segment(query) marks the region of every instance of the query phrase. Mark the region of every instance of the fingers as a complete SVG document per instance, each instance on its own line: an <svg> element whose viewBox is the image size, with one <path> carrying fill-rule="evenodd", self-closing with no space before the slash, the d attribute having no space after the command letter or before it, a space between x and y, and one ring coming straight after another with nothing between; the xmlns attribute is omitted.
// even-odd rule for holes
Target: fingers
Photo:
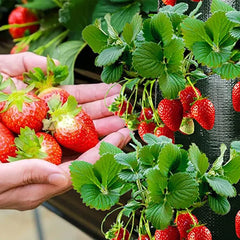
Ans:
<svg viewBox="0 0 240 240"><path fill-rule="evenodd" d="M60 87L64 89L67 91L76 98L79 103L81 104L98 100L100 100L113 95L119 94L121 88L119 84L110 84L101 83L97 84L90 84L92 85L86 84L74 85L68 85L62 86Z"/></svg>
<svg viewBox="0 0 240 240"><path fill-rule="evenodd" d="M2 164L0 170L0 193L16 187L32 184L51 184L57 186L64 186L69 184L69 180L63 171L59 167L44 160L33 159L31 160L23 160L6 164Z"/></svg>
<svg viewBox="0 0 240 240"><path fill-rule="evenodd" d="M130 140L129 129L125 128L123 128L118 131L110 134L103 139L102 139L100 143L98 144L93 148L82 154L78 159L79 160L85 161L94 164L99 158L99 148L102 141L110 143L120 148L123 148Z"/></svg>
<svg viewBox="0 0 240 240"><path fill-rule="evenodd" d="M47 61L46 57L40 56L30 52L24 52L24 53L2 55L0 55L0 72L7 74L7 75L12 77L21 75L22 73L27 72L31 70L33 70L33 68L38 67L42 69L44 71L46 71L47 67ZM55 61L56 64L58 64L58 61Z"/></svg>

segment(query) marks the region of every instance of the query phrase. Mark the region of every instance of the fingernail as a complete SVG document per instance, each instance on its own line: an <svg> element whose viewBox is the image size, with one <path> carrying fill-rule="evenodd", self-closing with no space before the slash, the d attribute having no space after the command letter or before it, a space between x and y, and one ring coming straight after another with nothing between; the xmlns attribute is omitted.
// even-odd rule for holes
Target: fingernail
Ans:
<svg viewBox="0 0 240 240"><path fill-rule="evenodd" d="M55 185L63 186L67 184L68 182L68 180L65 175L61 174L60 174L54 173L56 174L51 174L48 178L49 183Z"/></svg>

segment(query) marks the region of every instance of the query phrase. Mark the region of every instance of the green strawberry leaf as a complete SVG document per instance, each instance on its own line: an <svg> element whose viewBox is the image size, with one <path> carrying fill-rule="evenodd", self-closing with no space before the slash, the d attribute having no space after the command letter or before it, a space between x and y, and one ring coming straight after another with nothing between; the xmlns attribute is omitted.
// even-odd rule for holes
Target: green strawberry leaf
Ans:
<svg viewBox="0 0 240 240"><path fill-rule="evenodd" d="M156 78L160 76L164 70L165 66L163 62L163 53L162 49L158 44L151 42L145 42L134 51L133 56L133 65L140 75L147 78L149 77L152 78Z"/></svg>
<svg viewBox="0 0 240 240"><path fill-rule="evenodd" d="M114 145L111 144L103 141L104 142L101 142L99 150L100 157L101 156L107 153L110 153L115 155L116 154L124 152L119 148Z"/></svg>
<svg viewBox="0 0 240 240"><path fill-rule="evenodd" d="M155 203L162 203L165 197L165 192L168 182L168 181L167 177L163 176L160 171L156 169L152 169L151 171L150 169L147 175L147 181L148 189L150 194L151 200Z"/></svg>
<svg viewBox="0 0 240 240"><path fill-rule="evenodd" d="M234 23L240 24L240 12L238 11L229 11L231 12L227 12L226 15L229 20Z"/></svg>
<svg viewBox="0 0 240 240"><path fill-rule="evenodd" d="M113 65L106 66L104 67L102 72L101 75L101 79L103 82L108 84L116 82L120 79L123 73L123 65L111 64Z"/></svg>
<svg viewBox="0 0 240 240"><path fill-rule="evenodd" d="M225 63L221 66L212 70L214 71L212 72L216 73L221 76L222 79L228 79L226 80L232 79L236 79L234 78L240 77L240 64L235 64L231 62L226 62L228 63Z"/></svg>
<svg viewBox="0 0 240 240"><path fill-rule="evenodd" d="M216 214L223 215L227 214L230 210L231 207L229 202L226 197L224 197L217 195L218 196L209 195L208 198L208 202L209 206Z"/></svg>
<svg viewBox="0 0 240 240"><path fill-rule="evenodd" d="M240 141L233 141L232 143L231 141L231 146L230 147L231 151L235 151L236 153L240 153Z"/></svg>
<svg viewBox="0 0 240 240"><path fill-rule="evenodd" d="M114 46L105 49L100 53L96 59L95 64L97 66L108 66L114 63L119 59L123 52L125 48L121 46Z"/></svg>
<svg viewBox="0 0 240 240"><path fill-rule="evenodd" d="M133 171L134 170L128 169L123 169L118 175L120 179L126 182L136 182L137 180L142 178L144 176L141 173Z"/></svg>
<svg viewBox="0 0 240 240"><path fill-rule="evenodd" d="M133 170L138 170L138 163L137 159L136 152L132 152L128 153L120 153L115 155L115 158L117 162L121 165L129 168Z"/></svg>
<svg viewBox="0 0 240 240"><path fill-rule="evenodd" d="M167 136L162 136L158 137L152 134L148 133L144 135L144 140L148 145L152 145L156 144L156 143L161 145L162 146L168 143L172 143L172 140L171 139L166 137Z"/></svg>
<svg viewBox="0 0 240 240"><path fill-rule="evenodd" d="M226 145L225 144L221 144L220 150L221 154L220 155L213 163L211 169L215 171L220 170L218 169L222 168L223 163L224 159L224 155L227 149Z"/></svg>
<svg viewBox="0 0 240 240"><path fill-rule="evenodd" d="M200 176L204 175L206 172L209 166L209 164L208 159L204 153L201 153L199 149L195 143L192 143L192 144L189 149L189 159L193 165L195 169L199 172Z"/></svg>
<svg viewBox="0 0 240 240"><path fill-rule="evenodd" d="M222 177L214 176L206 176L206 179L209 184L213 190L214 191L218 194L223 197L235 197L236 195L236 191L234 187L232 186L230 182Z"/></svg>
<svg viewBox="0 0 240 240"><path fill-rule="evenodd" d="M111 189L104 191L104 189L100 189L95 185L91 185L85 184L87 185L83 185L81 189L81 196L83 200L83 203L87 204L85 205L91 208L95 208L96 210L100 210L104 211L109 209L117 203L118 203L120 196L120 190L119 186L115 189Z"/></svg>
<svg viewBox="0 0 240 240"><path fill-rule="evenodd" d="M58 7L57 6L57 4L53 1L55 0L45 1L44 2L41 0L35 0L31 2L30 1L22 6L30 9L42 10L45 11L43 10L48 10L54 8Z"/></svg>
<svg viewBox="0 0 240 240"><path fill-rule="evenodd" d="M231 55L231 48L229 47L216 48L214 51L213 49L208 43L204 42L195 42L193 46L193 52L195 56L196 60L203 64L213 68L218 67L222 64L229 60Z"/></svg>
<svg viewBox="0 0 240 240"><path fill-rule="evenodd" d="M140 31L142 28L142 19L140 15L138 14L136 14L133 18L130 24L128 23L124 26L122 34L124 39L125 40L127 44L131 44L134 39L135 39L137 35Z"/></svg>
<svg viewBox="0 0 240 240"><path fill-rule="evenodd" d="M168 203L169 202L164 202L160 203L152 203L147 207L146 212L146 217L148 221L150 221L153 226L157 229L164 229L168 227L173 217L173 211L171 207Z"/></svg>
<svg viewBox="0 0 240 240"><path fill-rule="evenodd" d="M152 19L148 18L144 20L143 23L143 30L142 28L144 40L150 42L154 42L155 40L152 34L151 25L151 20Z"/></svg>
<svg viewBox="0 0 240 240"><path fill-rule="evenodd" d="M147 13L152 12L156 12L158 7L158 3L154 0L140 0L141 4L141 8L143 11Z"/></svg>
<svg viewBox="0 0 240 240"><path fill-rule="evenodd" d="M160 172L163 176L168 177L169 173L173 167L179 160L180 154L181 154L179 148L175 145L171 143L169 143L164 146L159 154L158 161L158 165Z"/></svg>
<svg viewBox="0 0 240 240"><path fill-rule="evenodd" d="M186 81L182 73L182 72L171 73L166 72L162 72L162 74L159 78L158 83L159 81L159 86L162 92L162 96L163 94L164 98L173 99L177 97L179 92L185 88L185 85Z"/></svg>
<svg viewBox="0 0 240 240"><path fill-rule="evenodd" d="M232 11L235 9L233 8L228 4L225 2L221 0L212 0L211 8L211 12L213 13L218 11L229 12L227 11Z"/></svg>
<svg viewBox="0 0 240 240"><path fill-rule="evenodd" d="M227 177L231 184L237 184L240 179L240 156L236 156L231 159L223 166L224 176Z"/></svg>
<svg viewBox="0 0 240 240"><path fill-rule="evenodd" d="M195 202L199 195L199 190L197 181L190 174L181 172L183 173L177 173L173 175L169 178L168 187L167 202L174 208L180 209L184 208L188 208Z"/></svg>
<svg viewBox="0 0 240 240"><path fill-rule="evenodd" d="M164 46L168 45L171 40L172 40L173 34L173 27L170 19L165 13L161 12L156 15L153 16L151 23L151 31L154 38L157 42L161 41L162 42Z"/></svg>
<svg viewBox="0 0 240 240"><path fill-rule="evenodd" d="M235 27L230 31L230 35L234 38L238 40L240 39L240 27Z"/></svg>
<svg viewBox="0 0 240 240"><path fill-rule="evenodd" d="M108 37L105 33L96 26L94 25L89 25L83 29L82 34L83 38L91 48L92 49L94 53L100 53L105 47L106 49L108 42L107 44Z"/></svg>

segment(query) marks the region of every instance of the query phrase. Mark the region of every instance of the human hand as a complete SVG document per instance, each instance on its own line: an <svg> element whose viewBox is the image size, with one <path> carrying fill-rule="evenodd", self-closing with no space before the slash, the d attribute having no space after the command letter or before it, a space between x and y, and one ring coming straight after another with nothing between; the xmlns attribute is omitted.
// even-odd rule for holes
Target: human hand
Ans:
<svg viewBox="0 0 240 240"><path fill-rule="evenodd" d="M71 184L69 170L70 161L61 164L57 166L42 160L31 159L5 164L0 164L0 209L7 208L22 210L31 209L36 207L44 201L56 195L63 193L71 188ZM108 111L105 104L109 105L119 93L120 87L116 86L110 90L106 99L104 100L105 95L109 88L109 85L100 83L102 84L90 85L63 86L70 94L74 95L83 108L92 118L96 127L99 137L106 136L103 140L121 148L127 144L130 139L128 129L124 128L125 124L122 120ZM23 53L15 55L0 55L0 71L6 78L11 76L19 89L24 88L25 84L16 78L24 72L31 70L35 67L40 67L46 71L46 58L30 53ZM64 161L79 159L93 163L98 159L98 145L81 155L73 153L73 151L68 151L68 154L65 153Z"/></svg>

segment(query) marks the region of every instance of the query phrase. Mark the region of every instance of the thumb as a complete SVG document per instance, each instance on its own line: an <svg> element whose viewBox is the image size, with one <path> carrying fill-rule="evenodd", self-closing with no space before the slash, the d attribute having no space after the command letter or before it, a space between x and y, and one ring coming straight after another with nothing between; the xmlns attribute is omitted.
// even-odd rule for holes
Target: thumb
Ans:
<svg viewBox="0 0 240 240"><path fill-rule="evenodd" d="M0 165L0 192L6 191L6 190L20 186L31 184L49 184L62 186L62 187L68 184L68 179L63 170L62 171L59 167L44 160L34 159L24 160L3 164Z"/></svg>

